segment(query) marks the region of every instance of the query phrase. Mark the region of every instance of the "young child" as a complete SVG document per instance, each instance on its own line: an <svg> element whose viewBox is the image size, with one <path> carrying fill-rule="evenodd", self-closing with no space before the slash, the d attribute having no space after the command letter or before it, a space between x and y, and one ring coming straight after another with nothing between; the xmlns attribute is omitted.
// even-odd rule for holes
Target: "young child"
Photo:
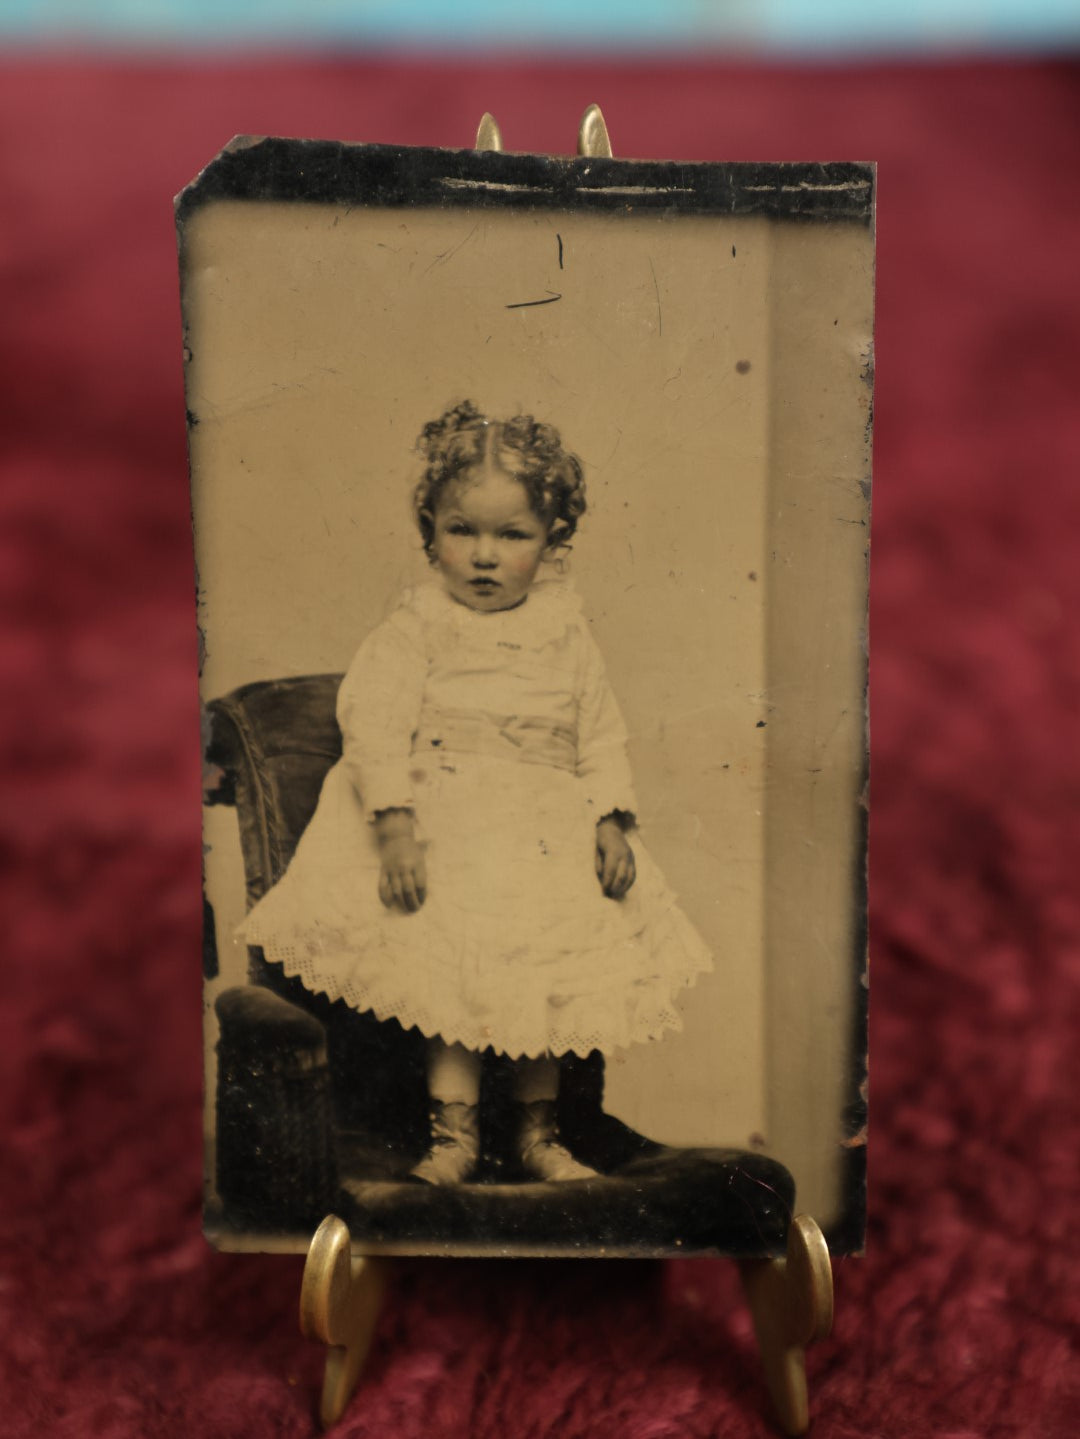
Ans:
<svg viewBox="0 0 1080 1439"><path fill-rule="evenodd" d="M621 718L576 595L548 563L565 550L586 507L582 467L553 428L526 416L490 421L467 401L426 426L418 443L427 465L415 493L415 517L437 581L406 592L399 607L364 640L341 685L337 704L344 754L325 779L317 809L284 877L250 913L244 936L311 989L427 1035L432 1143L412 1174L433 1185L464 1182L477 1164L480 1055L487 1048L514 1058L518 1153L525 1173L542 1180L585 1180L595 1175L559 1142L555 1121L560 1054L612 1051L681 1027L673 996L712 964L707 950L633 832L636 809Z"/></svg>

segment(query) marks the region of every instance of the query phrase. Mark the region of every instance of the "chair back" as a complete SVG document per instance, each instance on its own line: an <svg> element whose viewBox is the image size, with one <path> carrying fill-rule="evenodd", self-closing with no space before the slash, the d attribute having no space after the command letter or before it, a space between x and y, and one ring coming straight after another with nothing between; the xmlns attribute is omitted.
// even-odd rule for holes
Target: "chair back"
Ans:
<svg viewBox="0 0 1080 1439"><path fill-rule="evenodd" d="M341 674L325 674L246 684L208 705L209 734L204 750L208 771L207 798L211 802L236 804L250 907L281 877L315 809L325 774L341 755L342 742L334 711Z"/></svg>
<svg viewBox="0 0 1080 1439"><path fill-rule="evenodd" d="M249 683L208 704L204 795L208 803L236 805L249 908L281 878L314 811L327 772L341 755L342 743L335 713L341 674L323 674ZM318 1018L325 1025L335 1108L339 1122L377 1144L421 1144L427 1128L423 1038L414 1031L405 1032L395 1021L382 1022L310 991L253 947L249 951L249 979Z"/></svg>

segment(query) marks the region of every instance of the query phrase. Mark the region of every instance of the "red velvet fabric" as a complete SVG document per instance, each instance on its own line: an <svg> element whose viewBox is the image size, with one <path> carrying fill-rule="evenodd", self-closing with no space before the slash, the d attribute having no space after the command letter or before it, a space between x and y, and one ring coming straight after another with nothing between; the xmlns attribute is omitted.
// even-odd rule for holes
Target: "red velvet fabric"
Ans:
<svg viewBox="0 0 1080 1439"><path fill-rule="evenodd" d="M873 1099L870 1255L838 1263L836 1335L810 1352L812 1400L820 1436L1070 1436L1076 1431L1080 1257L1076 1240L1080 806L1080 284L1080 68L1071 63L814 70L506 62L447 66L352 60L160 63L38 60L0 68L0 207L2 718L4 937L0 1120L0 1413L11 1436L311 1435L320 1357L296 1332L299 1259L212 1255L200 1237L199 784L191 562L171 197L235 131L468 145L481 110L494 110L513 149L570 149L583 105L601 101L619 154L697 158L871 158L880 161L878 378L873 597ZM340 1431L350 1435L758 1436L768 1432L749 1326L730 1263L450 1263L408 1264L390 1293L366 1384Z"/></svg>

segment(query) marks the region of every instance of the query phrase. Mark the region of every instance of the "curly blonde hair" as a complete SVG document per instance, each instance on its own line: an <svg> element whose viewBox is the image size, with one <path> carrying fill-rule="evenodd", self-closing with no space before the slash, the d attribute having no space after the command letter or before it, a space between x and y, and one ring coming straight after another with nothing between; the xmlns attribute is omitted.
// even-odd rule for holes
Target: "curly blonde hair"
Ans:
<svg viewBox="0 0 1080 1439"><path fill-rule="evenodd" d="M576 455L564 449L558 430L525 414L502 421L486 418L472 401L465 400L424 426L416 445L427 464L413 495L414 512L427 556L432 559L436 509L447 486L462 475L491 461L525 488L532 511L547 525L549 547L566 548L586 507L583 467Z"/></svg>

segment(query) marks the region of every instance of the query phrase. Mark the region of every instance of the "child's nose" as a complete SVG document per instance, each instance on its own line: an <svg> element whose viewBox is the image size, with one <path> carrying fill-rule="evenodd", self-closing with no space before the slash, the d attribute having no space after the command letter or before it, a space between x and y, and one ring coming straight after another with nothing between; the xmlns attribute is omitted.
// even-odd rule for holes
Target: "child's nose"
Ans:
<svg viewBox="0 0 1080 1439"><path fill-rule="evenodd" d="M497 561L497 557L494 542L491 537L482 535L477 537L474 549L473 560L474 565L481 567L493 567Z"/></svg>

